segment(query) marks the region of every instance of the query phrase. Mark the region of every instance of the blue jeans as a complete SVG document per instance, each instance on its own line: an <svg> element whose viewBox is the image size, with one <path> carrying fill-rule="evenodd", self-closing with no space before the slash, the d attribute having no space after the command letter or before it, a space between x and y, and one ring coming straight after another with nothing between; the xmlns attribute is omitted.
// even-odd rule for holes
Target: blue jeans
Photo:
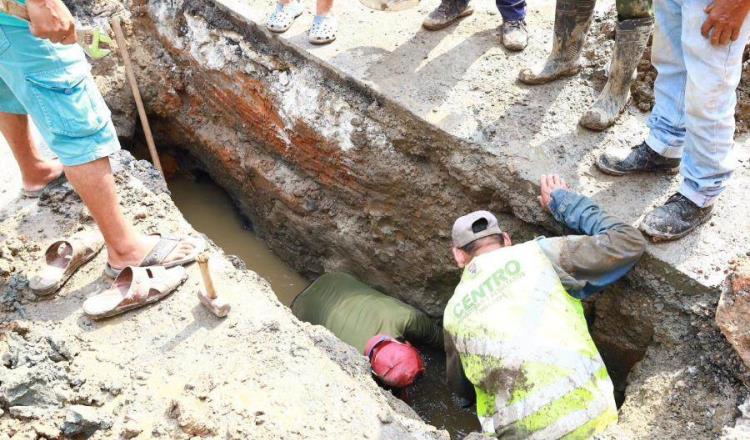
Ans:
<svg viewBox="0 0 750 440"><path fill-rule="evenodd" d="M750 35L750 20L746 19L738 40L724 46L712 46L709 39L702 37L700 29L707 16L704 10L711 0L654 0L656 26L653 38L652 62L658 73L655 85L655 106L648 122L650 133L646 142L655 151L665 157L682 158L681 171L684 180L678 191L700 207L712 205L723 190L736 165L736 159L733 154L735 122L736 89L741 77L743 49Z"/></svg>
<svg viewBox="0 0 750 440"><path fill-rule="evenodd" d="M32 35L28 27L0 25L0 112L30 116L48 146L66 166L81 165L110 155L121 148L107 107L90 73L90 67L80 46L55 44Z"/></svg>
<svg viewBox="0 0 750 440"><path fill-rule="evenodd" d="M526 0L496 0L497 7L504 21L520 21L525 19L526 15ZM459 3L467 6L470 0L455 0Z"/></svg>

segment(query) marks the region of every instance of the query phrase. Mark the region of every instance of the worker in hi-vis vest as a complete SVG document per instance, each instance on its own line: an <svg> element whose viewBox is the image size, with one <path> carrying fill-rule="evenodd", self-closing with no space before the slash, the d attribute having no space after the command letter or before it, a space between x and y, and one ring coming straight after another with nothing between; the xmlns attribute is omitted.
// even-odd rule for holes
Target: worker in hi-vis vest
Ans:
<svg viewBox="0 0 750 440"><path fill-rule="evenodd" d="M448 382L460 397L475 402L482 430L502 438L565 439L589 438L617 422L617 410L613 395L613 386L601 357L589 334L580 301L625 275L637 263L645 248L645 241L637 229L607 214L588 198L570 190L559 176L542 176L540 202L555 218L580 235L538 239L512 246L510 236L499 227L496 217L487 211L477 211L457 219L452 230L454 259L463 272L460 282L446 307L444 321Z"/></svg>

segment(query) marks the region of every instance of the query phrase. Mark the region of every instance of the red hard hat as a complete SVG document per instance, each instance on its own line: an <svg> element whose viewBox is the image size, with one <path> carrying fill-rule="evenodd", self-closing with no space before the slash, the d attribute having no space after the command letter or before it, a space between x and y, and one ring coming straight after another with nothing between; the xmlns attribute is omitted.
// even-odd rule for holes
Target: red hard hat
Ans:
<svg viewBox="0 0 750 440"><path fill-rule="evenodd" d="M423 373L425 369L423 361L419 353L411 344L398 341L388 335L378 335L369 339L366 345L364 354L369 358L373 373L387 385L396 388L402 388L411 385L417 377Z"/></svg>

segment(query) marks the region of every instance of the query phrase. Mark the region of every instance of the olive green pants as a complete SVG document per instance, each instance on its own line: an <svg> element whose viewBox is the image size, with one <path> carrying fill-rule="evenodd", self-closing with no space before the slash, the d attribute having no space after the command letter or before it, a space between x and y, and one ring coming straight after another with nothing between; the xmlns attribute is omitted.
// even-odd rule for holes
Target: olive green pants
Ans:
<svg viewBox="0 0 750 440"><path fill-rule="evenodd" d="M631 19L653 17L652 0L616 0L616 5L618 16L618 20L621 21Z"/></svg>

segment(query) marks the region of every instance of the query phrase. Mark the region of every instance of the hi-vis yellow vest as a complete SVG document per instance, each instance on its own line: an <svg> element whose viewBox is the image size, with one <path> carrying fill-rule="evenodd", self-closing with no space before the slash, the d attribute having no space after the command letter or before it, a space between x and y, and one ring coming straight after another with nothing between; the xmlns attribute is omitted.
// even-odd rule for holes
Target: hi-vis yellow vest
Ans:
<svg viewBox="0 0 750 440"><path fill-rule="evenodd" d="M532 241L520 245L504 248L476 257L464 270L461 281L445 310L444 327L448 336L454 340L466 376L474 385L477 396L477 412L484 432L497 434L500 438L565 439L588 438L617 422L617 410L613 395L613 386L600 356L589 334L580 301L567 294L550 262L536 242Z"/></svg>

